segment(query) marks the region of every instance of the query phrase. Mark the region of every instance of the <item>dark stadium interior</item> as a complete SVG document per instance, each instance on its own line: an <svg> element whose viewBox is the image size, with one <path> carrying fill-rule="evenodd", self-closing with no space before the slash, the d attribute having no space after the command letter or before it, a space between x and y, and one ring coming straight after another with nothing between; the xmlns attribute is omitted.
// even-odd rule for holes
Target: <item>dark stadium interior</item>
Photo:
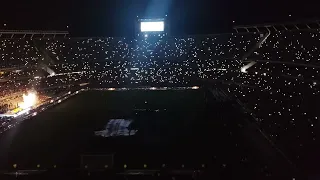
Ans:
<svg viewBox="0 0 320 180"><path fill-rule="evenodd" d="M183 164L185 168L193 168L195 164L203 164L215 167L222 177L235 177L227 172L227 168L237 174L249 174L253 177L259 174L262 167L266 173L271 173L274 167L267 168L266 158L275 158L277 152L271 148L262 150L260 146L269 146L268 142L261 141L257 145L254 139L262 140L261 134L249 133L248 120L242 109L237 109L236 103L227 97L219 100L208 92L204 90L183 90L181 91L158 91L102 92L98 91L86 92L44 112L35 117L16 126L16 130L10 131L2 137L3 142L1 146L2 168L19 161L19 167L25 169L38 165L46 167L51 167L58 164L60 168L71 168L81 166L85 166L100 168L106 164L96 164L96 160L85 160L80 164L81 155L89 155L101 156L108 155L114 155L116 162L107 166L111 167L120 168L125 164L134 169L142 168L142 162L151 168L157 168L163 164L171 168L179 167ZM108 120L116 118L123 119L133 119L132 128L138 130L134 136L115 136L108 138L95 136L94 132L103 128ZM283 159L276 159L278 169L281 163L287 164ZM247 170L242 163L249 165L255 161L254 165ZM288 175L287 169L282 168L280 172L284 175ZM240 162L235 164L235 158ZM250 135L256 135L253 139Z"/></svg>
<svg viewBox="0 0 320 180"><path fill-rule="evenodd" d="M242 1L219 1L141 0L131 1L125 0L93 2L85 0L67 1L58 0L46 3L35 0L31 2L7 2L0 12L0 179L160 179L316 179L320 177L319 109L320 95L320 25L319 2L308 0L301 2L282 2L274 0L263 2L250 0Z"/></svg>

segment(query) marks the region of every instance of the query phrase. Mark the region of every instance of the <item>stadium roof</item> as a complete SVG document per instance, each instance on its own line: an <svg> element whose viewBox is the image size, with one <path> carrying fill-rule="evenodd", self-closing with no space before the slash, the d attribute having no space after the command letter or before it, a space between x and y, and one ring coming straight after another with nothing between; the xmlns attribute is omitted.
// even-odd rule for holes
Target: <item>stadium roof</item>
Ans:
<svg viewBox="0 0 320 180"><path fill-rule="evenodd" d="M50 31L32 30L0 30L0 37L6 36L4 37L9 38L13 38L17 36L22 37L30 36L31 38L35 36L46 37L52 37L61 36L65 37L69 35L69 32L67 31Z"/></svg>
<svg viewBox="0 0 320 180"><path fill-rule="evenodd" d="M319 29L320 27L320 20L299 20L301 21L297 21L278 23L269 23L250 25L237 25L232 28L237 32L244 30L247 32L251 32L252 31L256 32L265 31L272 31L291 30L311 29Z"/></svg>

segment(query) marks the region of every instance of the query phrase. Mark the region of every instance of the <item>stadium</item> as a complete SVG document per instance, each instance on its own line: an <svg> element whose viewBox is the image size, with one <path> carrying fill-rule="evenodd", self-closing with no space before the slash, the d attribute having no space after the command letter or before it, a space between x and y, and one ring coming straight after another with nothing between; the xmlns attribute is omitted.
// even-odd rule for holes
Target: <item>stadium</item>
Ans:
<svg viewBox="0 0 320 180"><path fill-rule="evenodd" d="M319 25L317 21L298 24L269 24L249 26L234 26L234 33L178 37L168 35L165 31L164 19L145 19L141 22L141 30L135 38L119 37L92 37L86 38L70 37L68 31L0 31L0 109L1 113L0 156L1 175L7 178L13 175L26 175L35 176L48 173L56 178L66 174L76 174L80 176L109 176L159 178L169 179L173 176L177 178L202 178L233 179L242 177L256 179L276 178L293 179L317 173L318 158L319 112L317 108L319 97L318 59L319 55Z"/></svg>

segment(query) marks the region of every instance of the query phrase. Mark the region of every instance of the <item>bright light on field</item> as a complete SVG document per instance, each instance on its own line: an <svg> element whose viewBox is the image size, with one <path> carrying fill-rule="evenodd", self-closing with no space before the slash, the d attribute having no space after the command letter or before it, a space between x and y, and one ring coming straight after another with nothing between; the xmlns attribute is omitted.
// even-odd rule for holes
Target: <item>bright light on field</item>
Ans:
<svg viewBox="0 0 320 180"><path fill-rule="evenodd" d="M197 86L193 86L192 89L199 89L199 87Z"/></svg>
<svg viewBox="0 0 320 180"><path fill-rule="evenodd" d="M31 107L35 105L36 105L37 99L37 97L35 93L33 92L29 92L29 93L25 95L24 93L23 96L23 102L19 103L19 107L23 109L26 109Z"/></svg>
<svg viewBox="0 0 320 180"><path fill-rule="evenodd" d="M241 70L242 73L247 73L247 70L246 72L247 68L246 67L242 67Z"/></svg>
<svg viewBox="0 0 320 180"><path fill-rule="evenodd" d="M108 88L109 91L114 91L116 89L114 88Z"/></svg>
<svg viewBox="0 0 320 180"><path fill-rule="evenodd" d="M164 31L164 21L158 21L156 22L141 22L141 27L140 25L141 31L142 32L155 32Z"/></svg>

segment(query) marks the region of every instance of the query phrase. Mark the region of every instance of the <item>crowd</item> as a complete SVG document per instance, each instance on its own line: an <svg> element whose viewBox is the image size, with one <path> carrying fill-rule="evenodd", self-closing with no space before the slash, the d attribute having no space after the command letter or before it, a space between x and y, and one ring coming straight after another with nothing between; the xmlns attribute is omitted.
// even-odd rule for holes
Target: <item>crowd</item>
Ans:
<svg viewBox="0 0 320 180"><path fill-rule="evenodd" d="M319 65L320 61L319 55L320 55L319 43L320 43L319 39L320 35L319 30L303 31L294 30L292 31L282 31L273 33L267 38L266 42L260 47L258 51L253 54L252 57L263 60L274 61L278 61L291 63L302 64Z"/></svg>
<svg viewBox="0 0 320 180"><path fill-rule="evenodd" d="M320 31L283 31L272 33L266 40L249 58L259 62L244 73L239 70L245 63L241 61L241 57L253 47L265 35L258 33L230 34L182 37L167 37L163 36L145 37L140 37L136 39L120 38L59 38L27 40L23 39L8 39L0 40L0 68L26 67L17 72L3 73L0 77L0 97L30 88L41 89L51 89L84 83L105 87L146 86L172 86L197 85L199 79L220 81L225 83L224 89L235 96L244 106L247 111L255 117L255 122L272 141L293 160L299 164L307 162L313 158L310 150L316 152L319 147L317 146L319 113L317 109L317 103L319 99L319 77L318 72L320 35ZM40 62L45 63L54 71L54 75L33 66ZM46 50L40 53L39 49ZM51 59L46 61L45 56Z"/></svg>
<svg viewBox="0 0 320 180"><path fill-rule="evenodd" d="M33 43L32 40L20 39L1 39L0 42L0 68L10 68L14 67L31 66L36 65L38 61L41 56L36 49L36 48Z"/></svg>
<svg viewBox="0 0 320 180"><path fill-rule="evenodd" d="M234 93L245 105L255 117L259 126L265 133L290 159L304 169L310 168L306 171L314 171L317 169L313 165L319 158L316 152L319 150L318 137L319 139L319 113L317 110L320 90L319 85L319 70L317 64L318 58L317 47L319 31L284 31L271 35L263 45L250 57L254 60L258 60L256 65L249 69L247 74L242 74L241 86L232 86L228 87L228 91Z"/></svg>
<svg viewBox="0 0 320 180"><path fill-rule="evenodd" d="M240 57L262 37L262 34L226 34L224 35L218 35L166 38L162 36L158 37L142 37L139 39L131 40L124 38L102 38L44 39L38 41L45 41L46 49L50 57L56 61L54 63L50 63L50 67L58 74L74 72L75 73L67 75L70 77L83 80L90 76L89 81L97 82L101 86L105 85L110 86L139 85L152 85L156 86L173 85L186 85L191 83L196 79L200 77L204 78L211 77L217 78L226 75L226 69L236 71L241 67Z"/></svg>

